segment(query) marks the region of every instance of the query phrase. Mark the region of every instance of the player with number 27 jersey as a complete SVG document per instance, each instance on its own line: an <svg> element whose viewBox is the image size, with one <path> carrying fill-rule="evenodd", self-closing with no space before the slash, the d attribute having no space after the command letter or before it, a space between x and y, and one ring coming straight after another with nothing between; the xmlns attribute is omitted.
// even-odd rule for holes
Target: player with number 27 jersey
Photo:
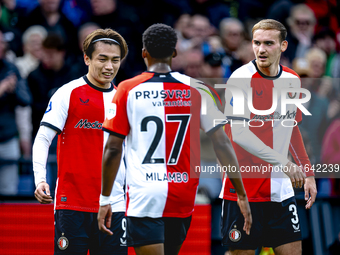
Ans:
<svg viewBox="0 0 340 255"><path fill-rule="evenodd" d="M208 88L198 81L177 72L160 73L150 72L145 72L140 75L121 83L113 100L109 114L103 125L103 129L118 137L126 138L126 168L127 196L126 215L136 217L177 217L182 218L189 217L193 211L196 192L199 180L197 174L194 179L194 167L200 165L200 149L199 126L207 133L216 129L214 120L226 119L215 105L212 98L205 92ZM206 112L200 109L203 93L206 104Z"/></svg>

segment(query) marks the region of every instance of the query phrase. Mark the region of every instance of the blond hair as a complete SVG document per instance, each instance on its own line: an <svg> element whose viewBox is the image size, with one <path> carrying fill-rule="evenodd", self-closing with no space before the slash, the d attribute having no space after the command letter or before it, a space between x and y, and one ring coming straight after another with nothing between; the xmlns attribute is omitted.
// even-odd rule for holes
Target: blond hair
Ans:
<svg viewBox="0 0 340 255"><path fill-rule="evenodd" d="M253 36L255 31L260 29L265 30L276 30L280 32L280 37L279 35L280 42L286 40L287 32L287 31L284 25L278 21L271 19L264 19L254 25L252 29L252 34Z"/></svg>

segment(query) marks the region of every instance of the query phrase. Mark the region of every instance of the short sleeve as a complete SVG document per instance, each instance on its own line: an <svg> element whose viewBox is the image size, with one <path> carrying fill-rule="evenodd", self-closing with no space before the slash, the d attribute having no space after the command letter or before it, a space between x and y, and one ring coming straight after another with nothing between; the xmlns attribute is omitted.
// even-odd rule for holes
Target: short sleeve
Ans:
<svg viewBox="0 0 340 255"><path fill-rule="evenodd" d="M49 127L55 130L59 134L61 133L64 127L68 114L69 104L71 91L66 88L66 86L63 86L57 90L51 98L49 102L46 110L44 114L42 119L41 124L42 125Z"/></svg>
<svg viewBox="0 0 340 255"><path fill-rule="evenodd" d="M128 135L130 131L130 127L128 117L127 110L128 92L122 83L118 88L116 93L109 107L107 116L103 124L103 130L108 132L119 137L124 138Z"/></svg>

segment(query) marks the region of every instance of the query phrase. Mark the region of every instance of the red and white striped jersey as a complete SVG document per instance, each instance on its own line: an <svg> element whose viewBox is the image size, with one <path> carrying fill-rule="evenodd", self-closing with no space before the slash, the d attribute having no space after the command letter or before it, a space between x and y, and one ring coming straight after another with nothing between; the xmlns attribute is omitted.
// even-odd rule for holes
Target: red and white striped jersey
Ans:
<svg viewBox="0 0 340 255"><path fill-rule="evenodd" d="M212 132L218 127L213 120L225 119L224 115L220 112L207 92L207 87L198 81L176 72L163 73L145 72L120 84L112 103L112 109L103 125L103 129L119 137L126 138L126 150L127 216L156 218L161 217L178 217L182 218L190 216L193 211L199 175L195 173L195 166L200 166L200 140L199 131L201 127L206 132ZM203 94L207 96L205 105L201 109Z"/></svg>
<svg viewBox="0 0 340 255"><path fill-rule="evenodd" d="M257 140L256 143L241 146L235 142L235 137L236 133L232 132L233 129L230 124L225 126L225 130L233 145L239 163L244 185L250 202L258 202L271 201L280 202L294 195L293 187L289 178L282 170L278 170L268 163L268 159L274 155L280 155L272 162L286 162L281 164L284 166L288 161L288 154L293 128L293 126L302 121L302 114L295 104L287 104L286 112L281 113L281 96L280 92L282 88L301 88L301 83L299 77L294 71L286 67L280 65L278 74L274 77L268 77L259 71L254 60L236 70L229 79L227 84L235 86L242 90L244 97L244 114L235 116L233 112L235 100L227 87L226 92L225 116L230 119L246 120L243 122L233 123L241 128L249 128L250 131L249 136L255 135ZM226 178L223 181L223 185L220 197L229 200L237 200L237 195L230 179ZM277 90L277 106L275 110L267 115L257 115L250 111L248 107L248 101L252 100L253 107L257 110L270 110L273 102L273 88ZM258 151L256 157L254 151L259 150L259 144L268 148L269 154ZM291 98L300 98L300 93L285 93L283 96ZM305 151L302 143L301 154ZM250 89L252 89L252 94L248 94ZM246 150L248 145L250 149Z"/></svg>
<svg viewBox="0 0 340 255"><path fill-rule="evenodd" d="M116 91L113 85L108 89L101 89L90 83L86 75L67 84L57 90L50 100L48 107L43 117L41 124L54 129L59 134L57 152L58 174L55 196L55 209L65 209L89 212L98 212L99 206L99 198L101 190L101 178L102 158L104 147L109 135L108 133L102 131L102 124L107 114L108 108ZM113 206L113 211L125 211L124 187L125 177L125 171L124 164L121 164L115 185L113 189L111 198Z"/></svg>

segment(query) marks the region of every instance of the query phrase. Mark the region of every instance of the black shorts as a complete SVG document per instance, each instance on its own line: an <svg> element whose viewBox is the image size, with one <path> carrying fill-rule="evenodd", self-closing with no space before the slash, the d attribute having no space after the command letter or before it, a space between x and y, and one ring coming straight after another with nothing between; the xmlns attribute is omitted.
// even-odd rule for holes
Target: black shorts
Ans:
<svg viewBox="0 0 340 255"><path fill-rule="evenodd" d="M97 255L95 254L106 255L127 254L126 235L126 220L123 212L119 212L113 213L112 218L111 226L110 230L114 233L112 236L107 235L98 230L97 213L84 212L69 210L55 210L55 221L54 254L73 255L87 255L89 249L91 255Z"/></svg>
<svg viewBox="0 0 340 255"><path fill-rule="evenodd" d="M137 217L127 217L127 245L136 247L141 246L160 243L171 246L176 246L181 245L184 241L187 235L188 230L190 226L192 216L185 218L166 217L158 218L153 218L145 217L141 218Z"/></svg>
<svg viewBox="0 0 340 255"><path fill-rule="evenodd" d="M254 250L260 247L276 247L284 244L301 240L301 230L299 218L298 218L296 202L294 196L281 202L251 202L250 204L252 216L252 225L249 237L243 230L244 220L236 201L223 200L222 223L222 244L230 249L243 250Z"/></svg>

